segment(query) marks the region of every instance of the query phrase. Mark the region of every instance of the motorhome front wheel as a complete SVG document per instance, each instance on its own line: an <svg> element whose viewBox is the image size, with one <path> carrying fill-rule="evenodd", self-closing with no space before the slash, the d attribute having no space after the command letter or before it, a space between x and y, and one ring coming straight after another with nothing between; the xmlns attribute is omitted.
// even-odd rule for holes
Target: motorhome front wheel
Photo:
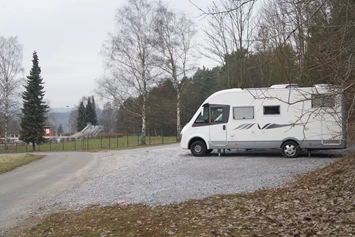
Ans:
<svg viewBox="0 0 355 237"><path fill-rule="evenodd" d="M283 144L281 150L282 148L282 155L287 158L293 158L297 157L300 151L299 145L295 142L291 141L288 141Z"/></svg>
<svg viewBox="0 0 355 237"><path fill-rule="evenodd" d="M195 156L204 156L206 153L206 146L204 142L202 141L196 141L192 143L191 148L191 153Z"/></svg>

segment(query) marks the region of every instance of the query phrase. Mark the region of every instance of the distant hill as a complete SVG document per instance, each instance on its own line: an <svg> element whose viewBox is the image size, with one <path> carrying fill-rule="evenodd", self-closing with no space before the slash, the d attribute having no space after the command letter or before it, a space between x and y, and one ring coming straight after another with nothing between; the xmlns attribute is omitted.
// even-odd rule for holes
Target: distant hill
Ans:
<svg viewBox="0 0 355 237"><path fill-rule="evenodd" d="M74 108L69 108L71 107L67 108L50 108L51 112L62 113L72 112L70 111Z"/></svg>
<svg viewBox="0 0 355 237"><path fill-rule="evenodd" d="M68 119L70 115L70 112L74 109L72 108L50 108L50 114L51 112L50 119L54 130L56 131L56 130L60 124L61 124L64 130L64 132L69 132L68 121Z"/></svg>

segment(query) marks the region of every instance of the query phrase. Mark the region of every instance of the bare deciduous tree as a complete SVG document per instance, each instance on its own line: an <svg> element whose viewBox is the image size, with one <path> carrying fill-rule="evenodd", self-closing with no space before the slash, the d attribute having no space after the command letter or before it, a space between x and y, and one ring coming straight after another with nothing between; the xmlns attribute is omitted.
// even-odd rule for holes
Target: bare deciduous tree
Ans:
<svg viewBox="0 0 355 237"><path fill-rule="evenodd" d="M106 102L103 106L102 112L100 118L99 117L100 124L104 126L104 132L111 133L116 131L117 129L116 116L118 111L116 110L115 106L111 105L113 104L109 102Z"/></svg>
<svg viewBox="0 0 355 237"><path fill-rule="evenodd" d="M20 73L23 72L22 63L22 58L23 54L21 45L16 37L5 38L0 35L0 99L0 111L4 114L5 126L4 132L5 142L4 140L6 150L7 148L8 126L9 118L13 112L16 112L16 108L18 105L18 99L20 95L18 90L21 83Z"/></svg>
<svg viewBox="0 0 355 237"><path fill-rule="evenodd" d="M267 43L267 47L275 48L278 45L290 45L296 54L297 60L297 66L295 75L292 81L303 85L328 84L337 85L328 93L334 96L341 94L346 96L350 108L347 116L343 116L342 120L349 120L354 110L355 74L355 5L354 1L348 0L343 1L331 0L310 0L304 1L282 0L274 0L271 6L266 6L262 12L261 22L260 27L268 29L267 35L268 39L263 41Z"/></svg>
<svg viewBox="0 0 355 237"><path fill-rule="evenodd" d="M109 39L104 43L102 52L105 58L106 74L102 79L98 80L98 88L97 92L101 97L109 99L124 108L124 101L129 98L136 98L136 104L140 111L139 113L131 111L131 113L141 118L142 124L141 133L141 144L146 144L146 119L147 109L146 105L149 87L156 78L156 70L154 63L153 51L156 43L155 34L153 27L154 17L155 12L153 7L147 0L128 0L127 3L118 10L115 18L116 22L116 32L109 35Z"/></svg>
<svg viewBox="0 0 355 237"><path fill-rule="evenodd" d="M69 133L73 133L77 131L77 125L78 111L78 107L74 107L70 112L69 117L69 129L70 127Z"/></svg>
<svg viewBox="0 0 355 237"><path fill-rule="evenodd" d="M170 9L160 1L158 5L154 28L158 36L158 42L156 45L157 50L156 53L156 66L160 68L164 73L171 77L177 96L177 112L176 110L177 117L176 121L177 125L177 135L179 136L181 129L181 121L180 117L181 103L181 92L183 85L181 82L184 77L187 77L187 72L193 69L194 64L192 63L193 55L193 38L196 33L194 22L182 13L178 13L175 11Z"/></svg>
<svg viewBox="0 0 355 237"><path fill-rule="evenodd" d="M209 8L206 14L209 18L208 23L208 27L204 30L206 37L207 46L205 48L206 53L204 55L224 65L229 65L226 55L231 55L232 53L237 51L242 52L245 50L249 51L251 45L254 26L252 20L252 15L255 1L245 1L221 0L220 4L214 3L212 7ZM240 70L238 81L232 81L235 79L230 76L227 77L227 84L229 88L235 84L238 86L243 86L246 79L245 72L246 72L245 63L242 64L242 68ZM243 58L241 58L242 62Z"/></svg>

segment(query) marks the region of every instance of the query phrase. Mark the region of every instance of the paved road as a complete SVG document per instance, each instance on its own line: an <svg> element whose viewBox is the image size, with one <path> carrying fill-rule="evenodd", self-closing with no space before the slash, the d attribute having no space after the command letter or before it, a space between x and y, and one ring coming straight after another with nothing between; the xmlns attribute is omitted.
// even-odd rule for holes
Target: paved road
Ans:
<svg viewBox="0 0 355 237"><path fill-rule="evenodd" d="M16 225L18 221L26 219L31 211L37 207L33 204L38 200L44 198L50 194L61 191L65 189L79 184L84 181L86 176L92 168L98 164L98 160L95 155L89 153L75 152L68 152L66 153L50 153L43 159L18 168L13 171L0 175L0 236L2 229L11 227Z"/></svg>

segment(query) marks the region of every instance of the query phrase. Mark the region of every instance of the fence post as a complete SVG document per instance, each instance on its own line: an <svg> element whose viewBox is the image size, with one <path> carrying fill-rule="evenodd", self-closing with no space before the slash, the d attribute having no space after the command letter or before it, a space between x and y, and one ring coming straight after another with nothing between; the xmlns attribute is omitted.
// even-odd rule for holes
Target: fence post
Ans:
<svg viewBox="0 0 355 237"><path fill-rule="evenodd" d="M151 138L150 131L148 131L149 141L149 145L151 145Z"/></svg>
<svg viewBox="0 0 355 237"><path fill-rule="evenodd" d="M102 150L102 135L100 138L100 147Z"/></svg>
<svg viewBox="0 0 355 237"><path fill-rule="evenodd" d="M119 137L118 133L116 136L117 142L117 149L118 147Z"/></svg>
<svg viewBox="0 0 355 237"><path fill-rule="evenodd" d="M26 153L28 150L28 144L26 142Z"/></svg>
<svg viewBox="0 0 355 237"><path fill-rule="evenodd" d="M17 149L17 142L15 145L16 149L16 154L18 152Z"/></svg>
<svg viewBox="0 0 355 237"><path fill-rule="evenodd" d="M41 149L40 149L41 147L39 143L38 148L39 150L38 150L40 153Z"/></svg>
<svg viewBox="0 0 355 237"><path fill-rule="evenodd" d="M50 150L51 152L51 146L52 142L51 139L49 143Z"/></svg>
<svg viewBox="0 0 355 237"><path fill-rule="evenodd" d="M89 136L87 139L87 150L89 150Z"/></svg>
<svg viewBox="0 0 355 237"><path fill-rule="evenodd" d="M76 138L74 138L74 151L76 151Z"/></svg>
<svg viewBox="0 0 355 237"><path fill-rule="evenodd" d="M109 150L110 148L110 139L111 137L109 135Z"/></svg>
<svg viewBox="0 0 355 237"><path fill-rule="evenodd" d="M138 137L137 135L138 139L137 147L138 146L140 145L139 139L139 135L140 135L138 131L137 133Z"/></svg>
<svg viewBox="0 0 355 237"><path fill-rule="evenodd" d="M127 147L129 146L129 142L128 139L129 141L128 133L127 131Z"/></svg>
<svg viewBox="0 0 355 237"><path fill-rule="evenodd" d="M64 141L63 139L62 146L62 151L64 151Z"/></svg>
<svg viewBox="0 0 355 237"><path fill-rule="evenodd" d="M162 140L162 144L164 144L164 139L163 128L161 128L161 132Z"/></svg>

